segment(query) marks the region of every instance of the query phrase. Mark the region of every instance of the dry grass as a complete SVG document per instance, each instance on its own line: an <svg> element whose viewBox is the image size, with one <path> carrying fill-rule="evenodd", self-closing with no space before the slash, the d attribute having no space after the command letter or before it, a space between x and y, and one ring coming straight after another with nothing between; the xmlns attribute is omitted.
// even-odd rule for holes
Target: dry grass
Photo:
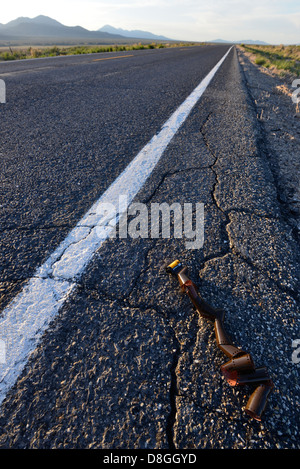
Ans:
<svg viewBox="0 0 300 469"><path fill-rule="evenodd" d="M282 76L288 75L292 75L296 77L300 76L300 45L290 45L286 46L282 45L273 46L251 45L247 45L241 44L242 48L253 62L260 66L262 66Z"/></svg>
<svg viewBox="0 0 300 469"><path fill-rule="evenodd" d="M87 54L94 53L109 52L126 51L144 49L153 49L169 47L181 47L197 45L204 45L204 43L189 43L185 42L175 43L176 42L168 43L165 42L161 43L140 43L127 44L101 45L84 45L62 46L39 46L33 47L29 46L23 47L4 47L0 48L0 61L17 60L22 59L68 55Z"/></svg>

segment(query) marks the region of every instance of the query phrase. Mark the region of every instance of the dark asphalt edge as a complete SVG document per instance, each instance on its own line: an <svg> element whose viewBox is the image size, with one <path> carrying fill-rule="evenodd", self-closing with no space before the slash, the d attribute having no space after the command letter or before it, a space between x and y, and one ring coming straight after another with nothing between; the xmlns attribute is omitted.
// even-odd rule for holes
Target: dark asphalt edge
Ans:
<svg viewBox="0 0 300 469"><path fill-rule="evenodd" d="M211 147L210 142L203 130L207 122L202 125L201 132L206 142L207 147L215 160L210 167L214 173L216 180L212 194L212 198L216 206L227 218L226 230L230 241L230 233L227 228L230 224L235 225L229 218L231 213L237 213L240 211L263 219L270 220L274 219L280 223L283 232L286 232L292 235L293 241L290 247L293 252L297 264L299 261L299 254L297 250L297 238L294 230L288 222L286 209L282 203L278 194L278 190L274 173L269 163L268 150L265 144L264 131L262 126L257 117L257 109L253 98L247 85L246 77L235 50L235 58L239 71L239 84L244 94L247 107L245 112L252 122L252 134L255 141L256 148L254 152L254 158L259 158L267 171L262 176L270 175L273 179L270 185L270 180L265 179L266 186L269 185L273 186L276 197L276 202L274 199L274 214L270 213L263 214L258 213L254 210L237 209L229 210L224 210L218 201L216 195L216 188L220 174L217 169L218 157ZM286 287L279 282L275 281L271 276L269 280L274 283L280 289L289 294L297 301L299 301L299 290L296 285L292 288ZM230 252L243 258L243 261L247 262L256 271L258 266L252 263L250 259L242 256L231 249ZM249 187L249 191L259 194L256 188ZM214 115L208 116L207 121ZM260 271L266 275L268 272ZM202 266L205 267L205 261ZM231 240L233 245L235 242Z"/></svg>
<svg viewBox="0 0 300 469"><path fill-rule="evenodd" d="M288 207L283 202L280 196L276 174L270 162L270 150L266 143L266 132L262 123L258 117L258 109L254 98L251 93L251 89L248 82L245 72L239 58L239 54L236 50L236 55L245 92L249 102L249 107L251 108L253 117L254 124L257 130L257 145L259 153L264 161L269 171L272 175L274 183L274 187L277 197L277 203L280 215L279 220L282 226L282 230L288 233L292 240L292 242L290 246L294 254L296 265L300 265L300 257L298 248L299 244L299 237L294 226L289 223L289 215ZM276 282L276 286L284 292L288 293L298 304L300 307L300 289L299 287L300 275L298 271L298 280L294 287L294 288L285 287L278 282Z"/></svg>
<svg viewBox="0 0 300 469"><path fill-rule="evenodd" d="M279 207L283 223L288 227L290 226L289 219L291 215L288 208L282 199L279 192L278 183L278 177L271 164L269 163L270 159L270 150L265 142L267 141L266 136L267 135L266 130L258 116L259 116L259 111L254 97L251 92L251 87L248 81L246 74L239 58L239 54L242 54L241 51L237 51L237 58L244 87L245 92L248 98L250 108L252 108L252 113L255 118L255 122L258 134L257 142L260 153L268 164L268 166L273 176L274 180L274 186L276 190L277 196L278 207ZM299 243L299 237L297 232L294 226L292 224L291 229L291 233L296 243Z"/></svg>

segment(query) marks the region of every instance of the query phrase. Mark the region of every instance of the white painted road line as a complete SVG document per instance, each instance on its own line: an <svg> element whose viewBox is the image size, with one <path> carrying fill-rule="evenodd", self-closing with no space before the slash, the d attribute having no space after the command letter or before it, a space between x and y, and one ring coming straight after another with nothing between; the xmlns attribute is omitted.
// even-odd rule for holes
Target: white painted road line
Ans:
<svg viewBox="0 0 300 469"><path fill-rule="evenodd" d="M223 57L187 98L177 109L163 126L159 134L155 135L79 222L76 226L43 265L38 268L34 277L30 279L24 288L3 311L0 320L0 339L5 347L5 363L0 363L0 404L21 373L30 355L36 347L41 337L72 291L76 286L76 282L95 253L109 236L108 229L103 239L99 235L99 225L102 219L101 214L97 214L97 208L104 203L109 203L119 207L119 196L124 196L127 202L122 208L119 215L125 212L135 196L142 187L158 162L167 146L204 92L217 71L224 61L232 48L232 46Z"/></svg>

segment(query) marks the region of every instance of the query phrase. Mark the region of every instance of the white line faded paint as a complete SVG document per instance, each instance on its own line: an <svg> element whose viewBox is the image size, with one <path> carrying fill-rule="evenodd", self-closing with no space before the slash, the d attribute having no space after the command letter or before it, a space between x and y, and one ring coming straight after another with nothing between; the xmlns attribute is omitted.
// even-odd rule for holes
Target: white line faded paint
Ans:
<svg viewBox="0 0 300 469"><path fill-rule="evenodd" d="M99 205L107 202L119 207L119 196L122 195L127 201L119 215L126 211L135 196L145 183L171 140L204 92L217 71L229 54L231 47L223 57L165 123L162 127L160 132L152 138L114 182L84 216L59 246L39 268L22 290L3 311L0 320L0 336L1 344L5 346L5 363L0 362L0 405L20 375L25 365L47 328L75 287L78 279L95 253L109 236L109 232L106 228L106 235L102 239L99 235L99 224L102 218L97 212Z"/></svg>

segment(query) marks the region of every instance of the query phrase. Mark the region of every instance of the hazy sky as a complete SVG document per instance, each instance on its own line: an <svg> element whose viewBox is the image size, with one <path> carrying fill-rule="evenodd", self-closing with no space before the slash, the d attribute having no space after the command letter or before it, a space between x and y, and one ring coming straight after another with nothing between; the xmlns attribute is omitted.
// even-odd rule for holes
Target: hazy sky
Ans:
<svg viewBox="0 0 300 469"><path fill-rule="evenodd" d="M300 0L85 0L52 0L48 2L27 0L12 1L4 2L1 13L0 22L5 23L20 16L26 16L32 18L40 14L49 16L69 26L79 25L91 30L95 30L106 24L127 29L141 29L164 35L173 39L197 41L211 40L221 38L231 41L248 39L261 40L271 43L300 43Z"/></svg>

